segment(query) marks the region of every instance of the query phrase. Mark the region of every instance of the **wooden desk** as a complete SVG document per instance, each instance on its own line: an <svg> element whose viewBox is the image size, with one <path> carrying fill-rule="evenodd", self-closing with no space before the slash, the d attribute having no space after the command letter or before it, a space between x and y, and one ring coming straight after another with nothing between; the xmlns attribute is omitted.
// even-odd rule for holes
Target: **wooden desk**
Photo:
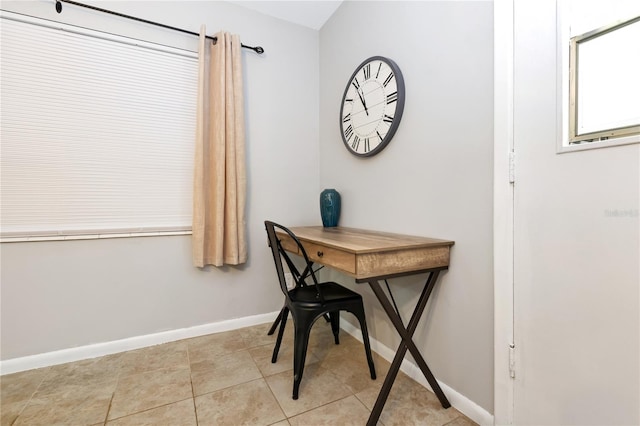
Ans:
<svg viewBox="0 0 640 426"><path fill-rule="evenodd" d="M370 286L402 339L368 421L367 426L374 426L378 420L407 350L410 352L444 408L449 408L450 404L412 339L413 335L441 270L448 270L452 241L341 227L325 228L321 226L290 227L301 242L310 260L333 268L355 278L356 283L368 282ZM379 280L428 272L428 277L408 325L405 327L392 299L382 290ZM284 249L298 255L298 246L285 233L278 233Z"/></svg>

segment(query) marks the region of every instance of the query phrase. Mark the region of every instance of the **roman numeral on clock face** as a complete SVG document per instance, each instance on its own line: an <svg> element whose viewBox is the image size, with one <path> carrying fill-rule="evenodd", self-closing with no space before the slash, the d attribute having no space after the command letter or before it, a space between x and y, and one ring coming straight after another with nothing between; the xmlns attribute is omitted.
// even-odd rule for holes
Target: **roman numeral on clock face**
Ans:
<svg viewBox="0 0 640 426"><path fill-rule="evenodd" d="M356 135L355 134L353 141L351 145L353 149L357 151L359 146L360 140L360 138Z"/></svg>
<svg viewBox="0 0 640 426"><path fill-rule="evenodd" d="M344 130L344 135L347 140L351 140L350 139L353 134L353 128L351 124Z"/></svg>
<svg viewBox="0 0 640 426"><path fill-rule="evenodd" d="M387 96L387 104L390 104L397 101L398 98L397 91L392 93L388 95Z"/></svg>
<svg viewBox="0 0 640 426"><path fill-rule="evenodd" d="M371 74L371 65L370 63L366 65L365 65L363 69L364 79L367 80L370 78Z"/></svg>
<svg viewBox="0 0 640 426"><path fill-rule="evenodd" d="M392 123L394 118L395 117L390 116L386 114L385 114L383 118L383 121L387 123Z"/></svg>
<svg viewBox="0 0 640 426"><path fill-rule="evenodd" d="M394 74L392 73L390 73L388 77L385 80L383 84L384 87L386 87L391 81L394 77Z"/></svg>
<svg viewBox="0 0 640 426"><path fill-rule="evenodd" d="M351 117L351 113L348 113L343 119L343 123L348 123L346 122L350 121Z"/></svg>

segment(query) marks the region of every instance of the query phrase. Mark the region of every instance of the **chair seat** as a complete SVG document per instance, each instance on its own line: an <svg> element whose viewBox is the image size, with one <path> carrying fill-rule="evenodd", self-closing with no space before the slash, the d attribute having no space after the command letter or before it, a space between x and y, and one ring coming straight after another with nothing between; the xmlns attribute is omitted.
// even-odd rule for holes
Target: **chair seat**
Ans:
<svg viewBox="0 0 640 426"><path fill-rule="evenodd" d="M335 282L323 282L325 283L320 283L322 295L324 299L325 305L335 301L342 302L361 299L361 295ZM290 297L293 302L317 305L321 305L323 304L318 297L315 286L306 286L292 289L289 292Z"/></svg>

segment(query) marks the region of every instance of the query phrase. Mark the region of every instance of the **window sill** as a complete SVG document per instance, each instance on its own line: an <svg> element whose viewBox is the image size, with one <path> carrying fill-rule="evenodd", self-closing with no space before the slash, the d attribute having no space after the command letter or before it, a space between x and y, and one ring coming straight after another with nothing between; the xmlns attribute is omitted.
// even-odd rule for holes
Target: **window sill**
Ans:
<svg viewBox="0 0 640 426"><path fill-rule="evenodd" d="M640 143L640 135L635 135L631 136L623 137L613 139L591 142L585 142L577 144L566 145L563 143L559 146L557 152L558 154L582 151L596 149L627 145Z"/></svg>
<svg viewBox="0 0 640 426"><path fill-rule="evenodd" d="M39 235L17 235L13 236L9 235L0 237L0 243L27 242L54 241L89 240L123 238L150 237L163 236L192 235L192 230L188 230L154 231L124 232L92 233L88 232L72 234L66 234L61 233L53 234L52 233Z"/></svg>

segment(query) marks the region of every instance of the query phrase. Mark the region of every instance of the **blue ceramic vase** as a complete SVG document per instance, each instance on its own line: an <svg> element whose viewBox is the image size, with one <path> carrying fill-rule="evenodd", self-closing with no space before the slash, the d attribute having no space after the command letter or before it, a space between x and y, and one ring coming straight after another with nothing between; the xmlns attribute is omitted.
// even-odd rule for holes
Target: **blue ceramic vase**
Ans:
<svg viewBox="0 0 640 426"><path fill-rule="evenodd" d="M322 221L324 227L333 227L337 226L340 214L341 204L341 198L339 193L334 189L324 189L320 195L320 209Z"/></svg>

